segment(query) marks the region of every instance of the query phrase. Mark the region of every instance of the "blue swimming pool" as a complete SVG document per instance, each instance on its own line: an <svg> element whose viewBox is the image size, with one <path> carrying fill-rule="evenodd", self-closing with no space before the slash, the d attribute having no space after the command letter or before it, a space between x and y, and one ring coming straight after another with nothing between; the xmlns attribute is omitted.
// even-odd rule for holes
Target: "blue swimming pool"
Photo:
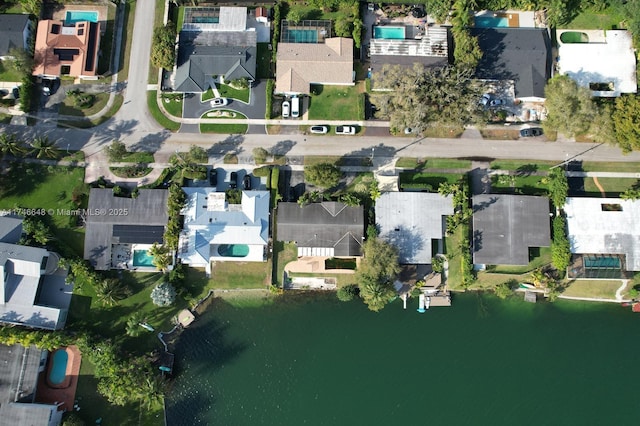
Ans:
<svg viewBox="0 0 640 426"><path fill-rule="evenodd" d="M379 39L405 39L405 27L396 27L378 26L374 26L374 38Z"/></svg>
<svg viewBox="0 0 640 426"><path fill-rule="evenodd" d="M297 29L286 29L286 35L283 39L284 41L294 43L317 43L318 39L318 34L317 30Z"/></svg>
<svg viewBox="0 0 640 426"><path fill-rule="evenodd" d="M154 267L153 260L153 256L149 255L147 250L133 250L133 266Z"/></svg>
<svg viewBox="0 0 640 426"><path fill-rule="evenodd" d="M49 382L54 385L59 385L65 380L67 368L68 358L68 352L64 349L57 349L52 355L52 360L51 365L49 371Z"/></svg>
<svg viewBox="0 0 640 426"><path fill-rule="evenodd" d="M249 253L249 246L244 244L224 244L218 246L217 250L219 255L225 257L246 257Z"/></svg>
<svg viewBox="0 0 640 426"><path fill-rule="evenodd" d="M78 22L87 21L95 23L98 22L99 15L97 11L67 11L65 17L65 25L73 25Z"/></svg>
<svg viewBox="0 0 640 426"><path fill-rule="evenodd" d="M496 16L475 16L475 27L480 28L498 28L509 27L508 18L504 17Z"/></svg>
<svg viewBox="0 0 640 426"><path fill-rule="evenodd" d="M601 257L584 257L584 264L586 268L616 268L614 269L620 268L621 265L620 258L616 257L605 256Z"/></svg>

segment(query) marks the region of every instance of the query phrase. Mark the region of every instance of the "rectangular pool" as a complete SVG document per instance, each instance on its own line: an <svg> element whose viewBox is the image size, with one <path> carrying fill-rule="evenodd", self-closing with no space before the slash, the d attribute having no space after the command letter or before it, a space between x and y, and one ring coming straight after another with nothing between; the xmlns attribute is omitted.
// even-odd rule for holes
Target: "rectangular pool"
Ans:
<svg viewBox="0 0 640 426"><path fill-rule="evenodd" d="M313 30L303 29L287 29L285 37L283 37L283 41L293 43L318 43L318 31L314 29Z"/></svg>
<svg viewBox="0 0 640 426"><path fill-rule="evenodd" d="M614 257L605 256L601 257L584 257L584 264L586 268L598 269L601 268L610 268L617 269L621 267L621 263L619 257Z"/></svg>
<svg viewBox="0 0 640 426"><path fill-rule="evenodd" d="M154 267L153 261L153 257L149 255L147 250L134 250L133 255L133 266L138 267L138 266L149 267Z"/></svg>
<svg viewBox="0 0 640 426"><path fill-rule="evenodd" d="M374 26L374 39L405 39L405 27L396 27L378 26Z"/></svg>
<svg viewBox="0 0 640 426"><path fill-rule="evenodd" d="M75 25L75 23L80 22L87 21L95 23L98 22L99 15L97 11L67 11L65 17L65 25Z"/></svg>
<svg viewBox="0 0 640 426"><path fill-rule="evenodd" d="M504 17L496 16L497 17L491 16L476 16L474 21L476 28L505 28L509 27L508 18Z"/></svg>

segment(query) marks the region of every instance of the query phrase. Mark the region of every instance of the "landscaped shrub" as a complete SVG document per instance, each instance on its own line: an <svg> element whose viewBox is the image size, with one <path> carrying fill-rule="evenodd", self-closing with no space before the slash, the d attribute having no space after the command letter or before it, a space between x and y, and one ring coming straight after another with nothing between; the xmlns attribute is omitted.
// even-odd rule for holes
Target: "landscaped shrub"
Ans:
<svg viewBox="0 0 640 426"><path fill-rule="evenodd" d="M119 162L127 154L127 150L125 144L117 140L113 140L109 146L105 148L108 158L110 162Z"/></svg>
<svg viewBox="0 0 640 426"><path fill-rule="evenodd" d="M173 286L168 282L164 282L157 285L152 291L150 296L154 304L158 306L169 306L175 302L176 292Z"/></svg>
<svg viewBox="0 0 640 426"><path fill-rule="evenodd" d="M76 88L75 90L69 91L67 93L68 98L72 101L74 106L81 109L90 108L93 104L95 99L94 95L82 92Z"/></svg>
<svg viewBox="0 0 640 426"><path fill-rule="evenodd" d="M268 79L266 85L266 104L265 119L268 119L267 120L272 118L272 104L274 88L274 80L272 79Z"/></svg>
<svg viewBox="0 0 640 426"><path fill-rule="evenodd" d="M34 78L30 75L28 75L23 77L21 86L19 88L19 93L20 97L19 101L20 105L20 109L24 112L31 112L37 104L34 101L35 98L36 100Z"/></svg>
<svg viewBox="0 0 640 426"><path fill-rule="evenodd" d="M496 286L494 290L497 297L501 299L505 299L513 294L513 289L517 287L519 283L513 279L508 281L501 283Z"/></svg>
<svg viewBox="0 0 640 426"><path fill-rule="evenodd" d="M202 165L189 165L182 170L182 175L184 178L196 180L207 180L207 170L206 166Z"/></svg>
<svg viewBox="0 0 640 426"><path fill-rule="evenodd" d="M254 157L254 160L256 164L261 164L265 163L269 154L269 152L265 149L261 147L256 147L258 148L254 148L252 152Z"/></svg>
<svg viewBox="0 0 640 426"><path fill-rule="evenodd" d="M337 294L338 299L343 302L350 301L359 296L359 287L354 284L349 284L338 289Z"/></svg>
<svg viewBox="0 0 640 426"><path fill-rule="evenodd" d="M270 175L271 171L271 166L263 166L254 169L252 174L257 177L266 177Z"/></svg>
<svg viewBox="0 0 640 426"><path fill-rule="evenodd" d="M111 167L110 170L113 174L119 177L128 178L136 178L145 176L149 174L154 169L141 164L136 164L138 165L133 165L121 167Z"/></svg>
<svg viewBox="0 0 640 426"><path fill-rule="evenodd" d="M241 204L242 192L238 189L227 189L225 192L226 196L226 200L228 204Z"/></svg>

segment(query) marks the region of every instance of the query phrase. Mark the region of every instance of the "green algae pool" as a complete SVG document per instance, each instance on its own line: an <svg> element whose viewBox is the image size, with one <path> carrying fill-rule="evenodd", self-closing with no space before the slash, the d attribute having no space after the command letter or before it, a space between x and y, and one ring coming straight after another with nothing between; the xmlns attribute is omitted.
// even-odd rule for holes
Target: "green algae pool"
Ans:
<svg viewBox="0 0 640 426"><path fill-rule="evenodd" d="M490 295L474 294L455 295L452 308L433 308L423 315L416 313L417 301L412 299L406 312L398 300L377 314L370 313L361 302L339 303L333 294L287 295L273 303L257 307L239 307L217 300L206 314L183 333L176 354L177 378L167 399L168 425L401 425L418 424L441 425L527 425L556 424L569 425L638 424L637 388L640 347L640 315L616 305L567 302L527 304L519 300L502 301Z"/></svg>

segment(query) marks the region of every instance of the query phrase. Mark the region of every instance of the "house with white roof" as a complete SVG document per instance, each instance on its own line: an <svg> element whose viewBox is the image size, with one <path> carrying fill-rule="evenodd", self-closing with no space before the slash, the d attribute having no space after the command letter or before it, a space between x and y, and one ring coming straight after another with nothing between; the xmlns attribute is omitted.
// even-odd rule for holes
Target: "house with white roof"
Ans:
<svg viewBox="0 0 640 426"><path fill-rule="evenodd" d="M0 217L0 323L25 326L49 330L58 330L63 328L65 324L74 284L66 283L67 270L59 267L59 255L43 248L31 247L18 244L22 231L22 219L11 217Z"/></svg>
<svg viewBox="0 0 640 426"><path fill-rule="evenodd" d="M266 249L269 237L269 191L242 191L241 204L229 204L226 200L226 194L209 187L186 187L182 189L188 198L181 213L184 217L184 224L179 243L178 256L183 263L195 267L204 267L208 275L211 271L211 261L262 262L266 260Z"/></svg>
<svg viewBox="0 0 640 426"><path fill-rule="evenodd" d="M592 96L605 97L617 97L624 93L637 93L636 64L636 58L631 33L625 30L609 30L605 31L587 30L558 30L558 69L560 73L568 76L580 86L588 88L592 91Z"/></svg>
<svg viewBox="0 0 640 426"><path fill-rule="evenodd" d="M605 269L621 271L640 271L640 200L625 200L614 198L571 197L566 199L564 210L566 214L567 230L571 253L575 255L574 264L569 274L588 278L601 276Z"/></svg>

